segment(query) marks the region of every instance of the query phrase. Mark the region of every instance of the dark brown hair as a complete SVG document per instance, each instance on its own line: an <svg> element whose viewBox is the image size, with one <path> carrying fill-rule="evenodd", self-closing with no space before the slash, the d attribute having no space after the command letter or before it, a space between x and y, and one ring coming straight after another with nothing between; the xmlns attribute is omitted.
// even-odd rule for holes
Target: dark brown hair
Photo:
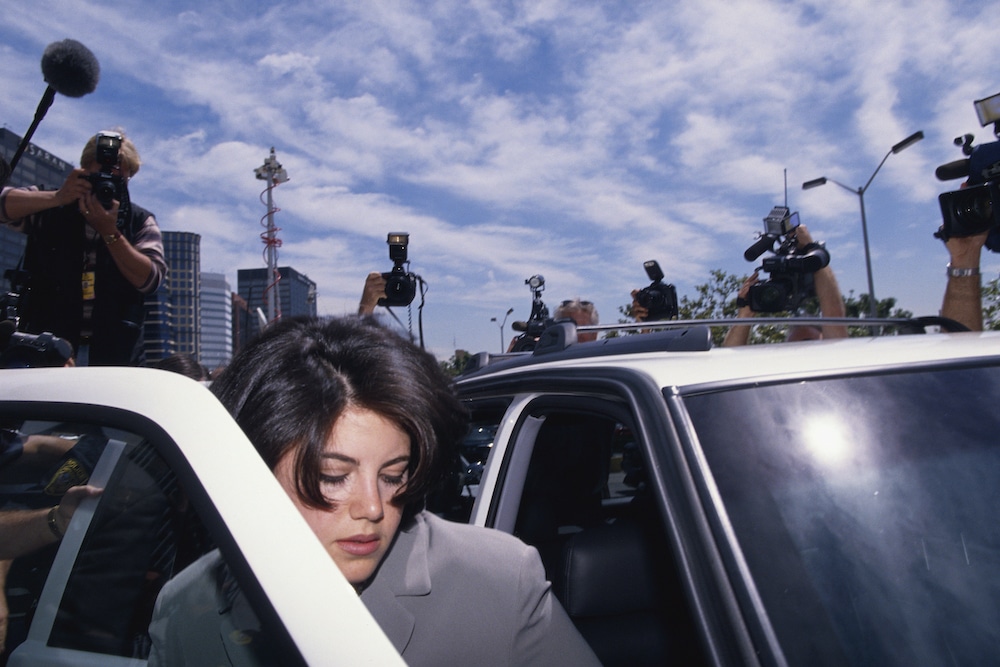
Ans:
<svg viewBox="0 0 1000 667"><path fill-rule="evenodd" d="M421 505L432 484L438 481L442 462L448 458L446 453L465 432L466 414L435 358L371 318L344 317L331 319L289 318L272 325L242 350L212 384L212 390L234 417L272 471L285 454L294 449L297 493L304 504L322 508L333 507L320 488L321 456L335 423L348 407L370 410L398 425L411 439L410 479L394 501L411 509Z"/></svg>

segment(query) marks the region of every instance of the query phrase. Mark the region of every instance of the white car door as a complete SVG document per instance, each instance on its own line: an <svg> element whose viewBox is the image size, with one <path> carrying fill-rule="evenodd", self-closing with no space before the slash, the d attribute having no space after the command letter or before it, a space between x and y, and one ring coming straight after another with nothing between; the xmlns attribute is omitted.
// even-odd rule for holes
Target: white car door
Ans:
<svg viewBox="0 0 1000 667"><path fill-rule="evenodd" d="M103 368L0 370L0 425L25 437L52 433L73 443L74 449L32 467L26 455L0 466L0 508L12 511L22 507L56 503L60 484L87 482L105 491L80 505L61 541L48 549L13 559L5 591L12 607L7 639L8 665L145 665L149 650L148 623L157 592L167 580L207 550L218 548L264 624L263 631L287 652L287 664L404 664L238 427L206 387L177 374L147 369Z"/></svg>

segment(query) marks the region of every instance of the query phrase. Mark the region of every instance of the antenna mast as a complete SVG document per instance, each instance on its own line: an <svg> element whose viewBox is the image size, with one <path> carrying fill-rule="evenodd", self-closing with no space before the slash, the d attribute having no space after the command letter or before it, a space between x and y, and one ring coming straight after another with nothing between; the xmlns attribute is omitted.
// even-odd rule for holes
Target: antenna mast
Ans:
<svg viewBox="0 0 1000 667"><path fill-rule="evenodd" d="M277 299L277 285L280 279L277 264L277 250L281 245L281 240L276 237L278 229L274 223L274 215L279 209L273 205L272 191L274 187L289 180L288 174L277 160L274 147L271 147L269 156L265 161L263 165L255 169L255 175L258 180L265 180L267 184L265 191L262 195L266 194L266 200L265 205L267 209L266 217L266 231L260 235L265 246L265 258L268 270L269 282L265 288L265 292L267 303L267 322L272 323L280 317L280 303ZM260 221L264 226L264 218Z"/></svg>

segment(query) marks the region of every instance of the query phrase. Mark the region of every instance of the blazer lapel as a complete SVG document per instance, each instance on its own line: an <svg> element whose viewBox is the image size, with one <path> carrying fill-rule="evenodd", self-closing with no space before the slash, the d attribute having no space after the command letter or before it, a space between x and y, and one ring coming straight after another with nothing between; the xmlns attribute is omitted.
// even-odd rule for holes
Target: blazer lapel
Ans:
<svg viewBox="0 0 1000 667"><path fill-rule="evenodd" d="M370 585L362 592L361 599L398 652L403 653L413 634L415 623L412 613L406 608L403 598L430 594L431 587L428 556L429 542L425 522L419 513L398 535Z"/></svg>

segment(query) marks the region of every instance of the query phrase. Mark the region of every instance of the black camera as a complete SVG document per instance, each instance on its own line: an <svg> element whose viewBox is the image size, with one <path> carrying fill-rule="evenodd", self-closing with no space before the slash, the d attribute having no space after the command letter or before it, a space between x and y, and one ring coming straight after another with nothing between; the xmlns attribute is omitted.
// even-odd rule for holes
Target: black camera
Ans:
<svg viewBox="0 0 1000 667"><path fill-rule="evenodd" d="M774 255L763 259L760 269L770 274L768 279L752 285L748 292L748 304L754 312L772 313L796 310L804 299L815 295L814 282L814 273L827 266L830 260L829 253L821 243L811 243L800 249L794 232L800 223L798 213L790 213L788 207L778 206L764 219L765 231L757 242L746 251L744 256L749 261L754 261L764 252L770 250ZM774 251L774 244L778 240L781 244Z"/></svg>
<svg viewBox="0 0 1000 667"><path fill-rule="evenodd" d="M381 275L386 280L385 297L378 300L378 305L387 307L398 306L409 306L415 297L417 284L417 276L403 268L407 261L408 233L389 233L387 239L389 247L389 256L393 263L392 271Z"/></svg>
<svg viewBox="0 0 1000 667"><path fill-rule="evenodd" d="M673 319L678 315L678 302L676 290L673 284L663 284L664 274L656 260L650 260L643 263L644 268L652 284L638 291L635 297L636 302L647 310L648 314L645 321L651 321Z"/></svg>
<svg viewBox="0 0 1000 667"><path fill-rule="evenodd" d="M547 327L554 323L549 314L548 308L541 298L541 294L544 290L545 281L543 275L535 274L524 281L532 293L532 309L527 322L513 322L512 329L523 332L511 344L510 352L530 351L534 349L538 338Z"/></svg>
<svg viewBox="0 0 1000 667"><path fill-rule="evenodd" d="M942 216L942 225L934 235L945 241L952 237L964 237L990 231L985 244L992 252L1000 252L1000 210L995 204L1000 202L1000 140L973 146L974 135L967 134L954 140L955 145L961 147L966 158L939 166L935 172L938 180L950 180L958 178L967 178L966 184L958 190L938 195ZM994 136L1000 136L1000 94L974 102L981 125L994 124Z"/></svg>
<svg viewBox="0 0 1000 667"><path fill-rule="evenodd" d="M114 173L113 169L119 165L119 157L122 140L122 134L102 131L97 134L95 140L96 162L100 170L96 173L88 174L84 176L91 184L94 195L106 210L110 210L115 199L122 201L125 182L122 176Z"/></svg>
<svg viewBox="0 0 1000 667"><path fill-rule="evenodd" d="M0 295L0 321L7 320L14 322L16 326L20 319L19 315L20 311L21 295L27 287L29 279L29 274L21 269L8 269L4 271L4 277L8 282L10 287L7 291Z"/></svg>
<svg viewBox="0 0 1000 667"><path fill-rule="evenodd" d="M10 320L2 320L0 324L0 368L6 369L15 368L55 367L64 366L73 355L72 345L64 339L47 332L35 335L16 331L16 324Z"/></svg>

